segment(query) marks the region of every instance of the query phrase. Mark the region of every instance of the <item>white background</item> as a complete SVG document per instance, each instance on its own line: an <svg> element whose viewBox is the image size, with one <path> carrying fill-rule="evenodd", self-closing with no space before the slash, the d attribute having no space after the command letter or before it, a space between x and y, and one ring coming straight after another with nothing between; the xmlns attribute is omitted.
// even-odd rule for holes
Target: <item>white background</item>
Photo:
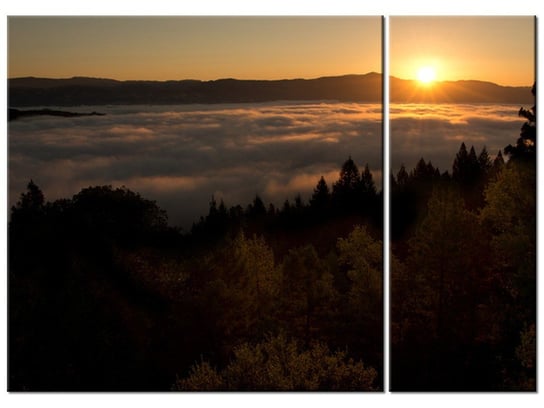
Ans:
<svg viewBox="0 0 544 408"><path fill-rule="evenodd" d="M7 262L6 256L7 214L7 108L6 104L7 54L6 22L9 15L285 15L384 15L386 30L389 23L388 17L398 15L534 15L539 16L544 4L541 0L508 1L500 0L487 1L461 0L452 1L398 0L359 1L353 0L315 0L305 1L283 0L268 1L248 0L199 0L195 2L165 0L137 1L88 0L84 1L32 0L4 0L2 6L3 17L0 23L0 47L2 66L0 128L3 141L0 145L0 223L4 229L0 236L2 252L0 258L1 281L0 302L0 329L3 333L0 339L0 359L2 370L0 374L0 405L11 407L146 407L169 407L200 406L221 408L225 406L271 408L276 408L280 405L303 407L327 407L334 405L345 407L437 407L441 408L467 406L531 407L544 406L544 399L540 393L496 393L448 394L444 393L412 394L401 393L349 394L305 393L197 394L13 394L7 393ZM542 253L541 217L538 217L538 253ZM537 20L537 59L540 52L541 31ZM543 330L538 330L538 351L542 350ZM539 357L537 380L541 379L543 360ZM386 130L386 139L384 168L389 168L387 157L388 147ZM541 214L542 188L538 188L539 215ZM384 59L387 66L387 31L384 38L386 55ZM538 168L539 180L543 180L543 165ZM538 279L538 290L542 293L542 279ZM387 302L388 280L386 276L385 298ZM540 312L537 328L543 327ZM538 144L539 157L542 157L542 147ZM384 243L388 243L387 224ZM541 65L537 62L539 78ZM542 303L539 298L539 311ZM388 73L386 65L384 75Z"/></svg>

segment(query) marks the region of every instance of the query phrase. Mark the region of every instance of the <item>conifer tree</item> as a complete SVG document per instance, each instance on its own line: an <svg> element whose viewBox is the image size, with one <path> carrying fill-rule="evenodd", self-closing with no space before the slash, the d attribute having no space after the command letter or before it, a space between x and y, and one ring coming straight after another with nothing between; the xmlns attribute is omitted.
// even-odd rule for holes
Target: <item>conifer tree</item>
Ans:
<svg viewBox="0 0 544 408"><path fill-rule="evenodd" d="M256 195L253 201L253 203L248 206L248 210L247 211L249 216L256 217L264 216L266 213L266 208L263 201L260 197L259 195Z"/></svg>
<svg viewBox="0 0 544 408"><path fill-rule="evenodd" d="M402 164L400 169L398 173L397 174L397 182L399 186L406 186L409 180L409 176L407 172L404 164Z"/></svg>
<svg viewBox="0 0 544 408"><path fill-rule="evenodd" d="M427 165L425 161L422 156L416 165L416 167L412 170L411 175L413 179L418 180L423 180L426 178L428 167L427 169Z"/></svg>
<svg viewBox="0 0 544 408"><path fill-rule="evenodd" d="M328 186L323 176L322 175L314 190L310 202L311 207L318 209L324 209L328 207L330 200L330 194Z"/></svg>
<svg viewBox="0 0 544 408"><path fill-rule="evenodd" d="M210 202L209 205L209 213L208 217L210 218L214 218L217 214L218 212L217 207L217 203L213 194Z"/></svg>
<svg viewBox="0 0 544 408"><path fill-rule="evenodd" d="M341 194L354 192L358 189L360 182L360 174L358 168L350 156L349 156L348 160L344 163L340 172L340 177L338 181L333 185L333 194Z"/></svg>
<svg viewBox="0 0 544 408"><path fill-rule="evenodd" d="M491 177L495 178L502 170L505 166L505 162L501 150L499 150L497 155L493 161L491 169L490 168Z"/></svg>
<svg viewBox="0 0 544 408"><path fill-rule="evenodd" d="M393 190L397 190L399 186L395 177L392 171L392 169L389 174L390 184L390 189Z"/></svg>
<svg viewBox="0 0 544 408"><path fill-rule="evenodd" d="M474 183L478 180L479 180L483 173L480 167L480 163L474 147L472 144L469 154L469 172L468 181L472 183Z"/></svg>
<svg viewBox="0 0 544 408"><path fill-rule="evenodd" d="M531 109L520 108L518 115L527 119L527 121L522 126L519 139L518 138L515 146L509 145L504 148L504 152L512 159L517 160L534 159L536 151L536 103ZM534 83L531 92L536 99L536 83Z"/></svg>
<svg viewBox="0 0 544 408"><path fill-rule="evenodd" d="M464 141L461 145L459 150L454 160L452 168L452 178L456 181L462 181L466 179L466 171L469 160L468 157L468 153Z"/></svg>
<svg viewBox="0 0 544 408"><path fill-rule="evenodd" d="M373 198L376 194L376 189L375 184L373 180L372 174L369 169L368 163L367 163L364 170L361 174L361 191L364 197L368 197Z"/></svg>
<svg viewBox="0 0 544 408"><path fill-rule="evenodd" d="M493 162L493 167L495 168L499 166L501 167L505 164L501 149L499 150L497 155L494 161Z"/></svg>
<svg viewBox="0 0 544 408"><path fill-rule="evenodd" d="M276 216L276 208L273 203L270 203L268 209L268 215L274 217L272 216Z"/></svg>
<svg viewBox="0 0 544 408"><path fill-rule="evenodd" d="M15 207L24 210L32 210L36 211L42 208L44 204L44 195L40 188L31 179L27 186L27 192L22 194L20 199Z"/></svg>
<svg viewBox="0 0 544 408"><path fill-rule="evenodd" d="M482 175L487 175L491 168L492 167L492 163L488 153L486 147L484 146L479 156L478 157L478 162L480 169L480 171L484 174Z"/></svg>
<svg viewBox="0 0 544 408"><path fill-rule="evenodd" d="M332 197L337 209L342 210L347 210L352 211L358 208L360 203L360 199L361 177L358 168L350 156L349 156L348 160L344 163L340 172L340 178L333 186L333 193Z"/></svg>

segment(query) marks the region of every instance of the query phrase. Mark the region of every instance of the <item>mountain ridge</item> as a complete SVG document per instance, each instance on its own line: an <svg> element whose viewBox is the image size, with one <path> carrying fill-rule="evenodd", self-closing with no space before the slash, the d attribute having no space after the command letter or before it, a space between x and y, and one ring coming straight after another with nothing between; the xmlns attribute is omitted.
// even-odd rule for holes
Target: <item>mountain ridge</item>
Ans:
<svg viewBox="0 0 544 408"><path fill-rule="evenodd" d="M350 102L382 103L382 75L374 71L364 74L350 74L335 76L325 76L309 79L299 78L272 80L221 78L207 81L190 79L160 81L156 80L120 80L79 76L68 78L21 77L8 79L8 99L10 107L41 106L61 106L123 104L129 105L138 104L240 103L263 102L282 100L330 100ZM477 102L496 103L533 103L530 87L504 86L490 82L474 80L442 81L425 86L414 80L407 80L390 76L390 102L395 103L473 103Z"/></svg>
<svg viewBox="0 0 544 408"><path fill-rule="evenodd" d="M423 84L416 80L407 80L391 76L390 79L390 102L395 103L519 103L523 104L534 103L534 98L531 93L531 86L506 86L487 81L477 80L456 80L436 81L430 84Z"/></svg>
<svg viewBox="0 0 544 408"><path fill-rule="evenodd" d="M374 73L360 75L351 75L310 79L256 80L242 80L225 78L209 81L190 80L168 81L123 81L82 77L58 79L27 77L8 79L8 89L9 105L13 107L36 106L65 106L115 104L178 104L201 103L244 103L280 100L337 100L359 102L381 102L382 86L381 75Z"/></svg>

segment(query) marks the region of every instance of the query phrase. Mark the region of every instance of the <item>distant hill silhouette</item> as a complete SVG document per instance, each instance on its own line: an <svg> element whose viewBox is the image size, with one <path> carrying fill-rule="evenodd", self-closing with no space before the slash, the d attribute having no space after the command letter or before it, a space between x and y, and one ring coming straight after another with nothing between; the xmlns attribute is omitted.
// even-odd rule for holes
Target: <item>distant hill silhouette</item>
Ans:
<svg viewBox="0 0 544 408"><path fill-rule="evenodd" d="M169 81L121 81L109 79L78 77L66 79L54 79L29 77L8 79L9 107L37 106L63 106L117 104L178 104L201 103L244 103L286 100L335 100L340 101L382 103L382 75L372 72L367 74L324 77L313 79L257 80L239 80L230 78L208 81L191 80ZM522 104L533 103L529 87L516 87L502 86L489 82L470 80L436 82L429 86L425 86L414 80L407 80L390 77L390 102L395 103L507 103Z"/></svg>
<svg viewBox="0 0 544 408"><path fill-rule="evenodd" d="M99 113L94 111L89 113L82 113L65 111L57 110L46 109L32 110L20 110L12 108L8 108L8 121L10 121L25 117L34 116L50 116L69 117L92 116L104 116L104 113Z"/></svg>
<svg viewBox="0 0 544 408"><path fill-rule="evenodd" d="M187 80L175 81L120 81L108 79L77 77L66 79L54 79L29 77L8 79L9 107L35 106L63 106L117 104L176 104L199 103L241 103L283 100L330 100L380 103L382 99L382 75L373 72L362 75L350 75L309 79L269 80L250 80L222 79L210 81Z"/></svg>
<svg viewBox="0 0 544 408"><path fill-rule="evenodd" d="M390 102L395 103L505 103L524 104L533 103L534 99L531 95L530 91L531 87L516 87L502 86L490 82L471 80L447 81L436 82L430 85L424 85L414 80L405 80L394 77L390 77Z"/></svg>

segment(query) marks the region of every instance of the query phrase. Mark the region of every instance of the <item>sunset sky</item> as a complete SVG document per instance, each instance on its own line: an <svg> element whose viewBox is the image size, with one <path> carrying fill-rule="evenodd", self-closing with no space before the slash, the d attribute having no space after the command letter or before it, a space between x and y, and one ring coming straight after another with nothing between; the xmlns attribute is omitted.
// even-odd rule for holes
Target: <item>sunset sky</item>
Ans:
<svg viewBox="0 0 544 408"><path fill-rule="evenodd" d="M228 77L248 79L312 78L321 76L377 72L382 72L381 17L8 17L8 74L9 78L27 76L61 78L76 76L86 76L119 79L171 80L188 79L209 80Z"/></svg>
<svg viewBox="0 0 544 408"><path fill-rule="evenodd" d="M450 80L471 79L495 82L501 85L523 86L532 85L535 77L535 17L389 17L390 35L389 47L390 75L405 79L416 79L422 67L432 67L436 74L436 80Z"/></svg>

